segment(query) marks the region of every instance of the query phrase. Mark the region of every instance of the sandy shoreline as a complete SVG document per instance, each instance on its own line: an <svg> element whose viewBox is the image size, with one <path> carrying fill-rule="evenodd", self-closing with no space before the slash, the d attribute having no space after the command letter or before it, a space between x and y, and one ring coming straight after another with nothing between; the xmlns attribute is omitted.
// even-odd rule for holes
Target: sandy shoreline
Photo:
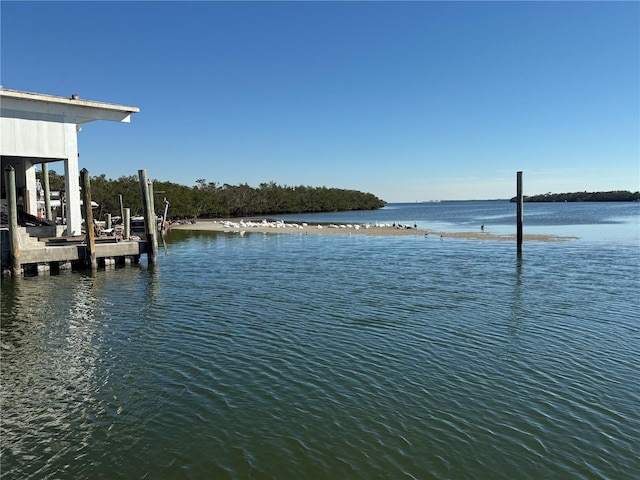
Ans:
<svg viewBox="0 0 640 480"><path fill-rule="evenodd" d="M376 226L372 225L367 228L362 225L340 225L291 223L241 220L243 219L219 219L215 220L201 219L195 223L171 224L169 229L199 231L211 231L244 234L252 232L263 233L316 234L360 235L381 236L428 236L476 240L515 241L517 235L496 235L488 231L482 232L443 232L412 228L399 228L391 226ZM536 234L524 234L523 240L549 242L576 240L576 237L564 237L552 235Z"/></svg>

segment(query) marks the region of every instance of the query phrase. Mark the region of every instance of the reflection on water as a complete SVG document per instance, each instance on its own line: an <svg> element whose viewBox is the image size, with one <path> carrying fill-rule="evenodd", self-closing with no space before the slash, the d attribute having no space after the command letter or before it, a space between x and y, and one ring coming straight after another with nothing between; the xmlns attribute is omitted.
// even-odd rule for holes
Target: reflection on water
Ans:
<svg viewBox="0 0 640 480"><path fill-rule="evenodd" d="M168 255L160 255L160 265L2 281L2 478L519 478L632 478L640 468L638 445L640 390L636 378L640 365L639 285L640 254L635 246L590 243L528 244L521 257L505 243L416 237L393 237L184 233L167 236Z"/></svg>
<svg viewBox="0 0 640 480"><path fill-rule="evenodd" d="M91 400L95 383L95 366L100 354L100 326L95 315L96 298L93 291L93 278L72 278L42 278L37 282L21 279L3 284L3 298L14 299L3 304L2 327L2 381L3 466L10 465L17 460L33 462L34 470L25 469L25 473L37 474L38 457L43 456L54 462L80 458L89 447L97 425L93 420L100 413L87 411L87 406L95 404ZM11 290L11 295L7 295L6 289Z"/></svg>
<svg viewBox="0 0 640 480"><path fill-rule="evenodd" d="M21 465L17 478L45 478L46 465L57 464L61 466L57 474L64 474L64 465L75 464L91 457L91 447L113 427L113 418L122 413L122 400L115 395L104 395L111 380L110 368L100 368L114 358L114 352L104 345L112 322L126 321L126 317L112 318L110 314L120 295L126 295L128 289L138 298L148 298L134 278L145 273L130 268L128 272L112 270L55 276L11 279L2 283L2 454L3 472L11 478L12 466ZM153 295L155 275L151 274L147 285L149 294Z"/></svg>

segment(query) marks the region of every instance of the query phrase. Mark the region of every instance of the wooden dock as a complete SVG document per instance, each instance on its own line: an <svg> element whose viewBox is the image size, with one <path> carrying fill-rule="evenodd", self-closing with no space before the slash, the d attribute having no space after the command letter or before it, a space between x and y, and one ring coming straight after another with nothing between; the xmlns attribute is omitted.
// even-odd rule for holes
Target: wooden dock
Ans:
<svg viewBox="0 0 640 480"><path fill-rule="evenodd" d="M27 274L41 274L78 269L88 269L108 268L118 265L129 265L139 263L140 255L146 254L150 264L155 263L157 256L157 244L152 202L145 202L146 217L153 220L145 223L145 239L129 235L130 229L126 222L121 231L110 227L101 231L92 219L89 175L87 169L82 170L84 205L89 207L85 208L84 223L90 226L83 235L64 235L68 229L49 220L37 218L22 212L19 224L16 203L14 170L9 166L5 171L7 190L7 212L2 211L0 226L2 276L17 276ZM146 171L140 170L141 184L148 200L149 195L148 190L153 186L146 180Z"/></svg>
<svg viewBox="0 0 640 480"><path fill-rule="evenodd" d="M21 273L39 275L87 268L88 251L85 236L63 237L47 237L37 238L29 235L23 231L20 235L20 254L19 261ZM139 263L141 254L147 254L147 242L138 239L123 240L112 237L97 237L95 241L95 254L98 268L109 268L116 265L127 266ZM12 274L10 268L9 229L4 227L0 229L2 248L2 276L8 276Z"/></svg>

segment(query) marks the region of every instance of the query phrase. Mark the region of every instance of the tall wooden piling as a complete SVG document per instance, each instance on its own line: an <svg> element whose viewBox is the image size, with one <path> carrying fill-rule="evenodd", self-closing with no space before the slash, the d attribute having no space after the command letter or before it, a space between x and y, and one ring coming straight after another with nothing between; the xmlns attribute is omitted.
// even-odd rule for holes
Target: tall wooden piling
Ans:
<svg viewBox="0 0 640 480"><path fill-rule="evenodd" d="M83 208L83 214L85 222L86 236L86 244L87 254L85 258L86 265L91 267L93 270L97 270L97 262L95 244L95 237L93 215L91 201L91 194L90 179L88 170L85 168L80 171L80 182L82 190Z"/></svg>
<svg viewBox="0 0 640 480"><path fill-rule="evenodd" d="M153 217L153 230L154 234L157 230L156 220L155 201L155 196L153 182L149 180L148 179L147 186L149 193L150 207ZM157 243L157 239L156 237L156 241Z"/></svg>
<svg viewBox="0 0 640 480"><path fill-rule="evenodd" d="M145 230L147 246L147 256L149 264L155 264L157 261L157 253L158 247L155 234L156 229L155 224L155 215L153 211L153 205L151 201L149 187L146 170L142 169L138 170L141 193L143 204L145 223Z"/></svg>
<svg viewBox="0 0 640 480"><path fill-rule="evenodd" d="M130 238L131 227L130 220L130 208L124 208L123 211L124 213L123 218L123 222L124 228L123 235L125 240L129 240Z"/></svg>
<svg viewBox="0 0 640 480"><path fill-rule="evenodd" d="M15 174L15 169L10 164L4 169L9 226L9 230L11 257L11 271L12 275L17 276L22 274L20 259L20 252L18 232L17 209Z"/></svg>
<svg viewBox="0 0 640 480"><path fill-rule="evenodd" d="M522 252L523 233L523 192L522 171L518 171L517 174L517 236L517 252L520 253Z"/></svg>
<svg viewBox="0 0 640 480"><path fill-rule="evenodd" d="M158 239L157 218L155 208L154 186L152 181L148 179L147 183L147 187L149 195L149 199L151 216L152 220L150 224L149 223L150 227L149 231L153 238L153 243L155 250L156 257L157 259L158 243Z"/></svg>
<svg viewBox="0 0 640 480"><path fill-rule="evenodd" d="M42 163L42 171L43 183L45 206L45 218L50 221L52 220L52 212L50 195L49 172L48 163Z"/></svg>

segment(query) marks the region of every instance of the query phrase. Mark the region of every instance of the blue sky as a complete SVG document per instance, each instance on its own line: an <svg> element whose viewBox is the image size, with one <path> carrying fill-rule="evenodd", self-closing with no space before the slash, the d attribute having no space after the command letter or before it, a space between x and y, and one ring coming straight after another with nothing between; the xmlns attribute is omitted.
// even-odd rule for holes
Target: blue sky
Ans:
<svg viewBox="0 0 640 480"><path fill-rule="evenodd" d="M525 194L577 191L640 190L640 2L38 2L1 1L0 83L6 88L67 96L77 92L82 98L140 107L130 123L92 122L79 133L80 166L114 179L146 167L150 178L192 186L200 178L219 183L258 185L263 182L344 188L370 192L389 202L434 200L507 198L515 195L516 171L523 170Z"/></svg>

